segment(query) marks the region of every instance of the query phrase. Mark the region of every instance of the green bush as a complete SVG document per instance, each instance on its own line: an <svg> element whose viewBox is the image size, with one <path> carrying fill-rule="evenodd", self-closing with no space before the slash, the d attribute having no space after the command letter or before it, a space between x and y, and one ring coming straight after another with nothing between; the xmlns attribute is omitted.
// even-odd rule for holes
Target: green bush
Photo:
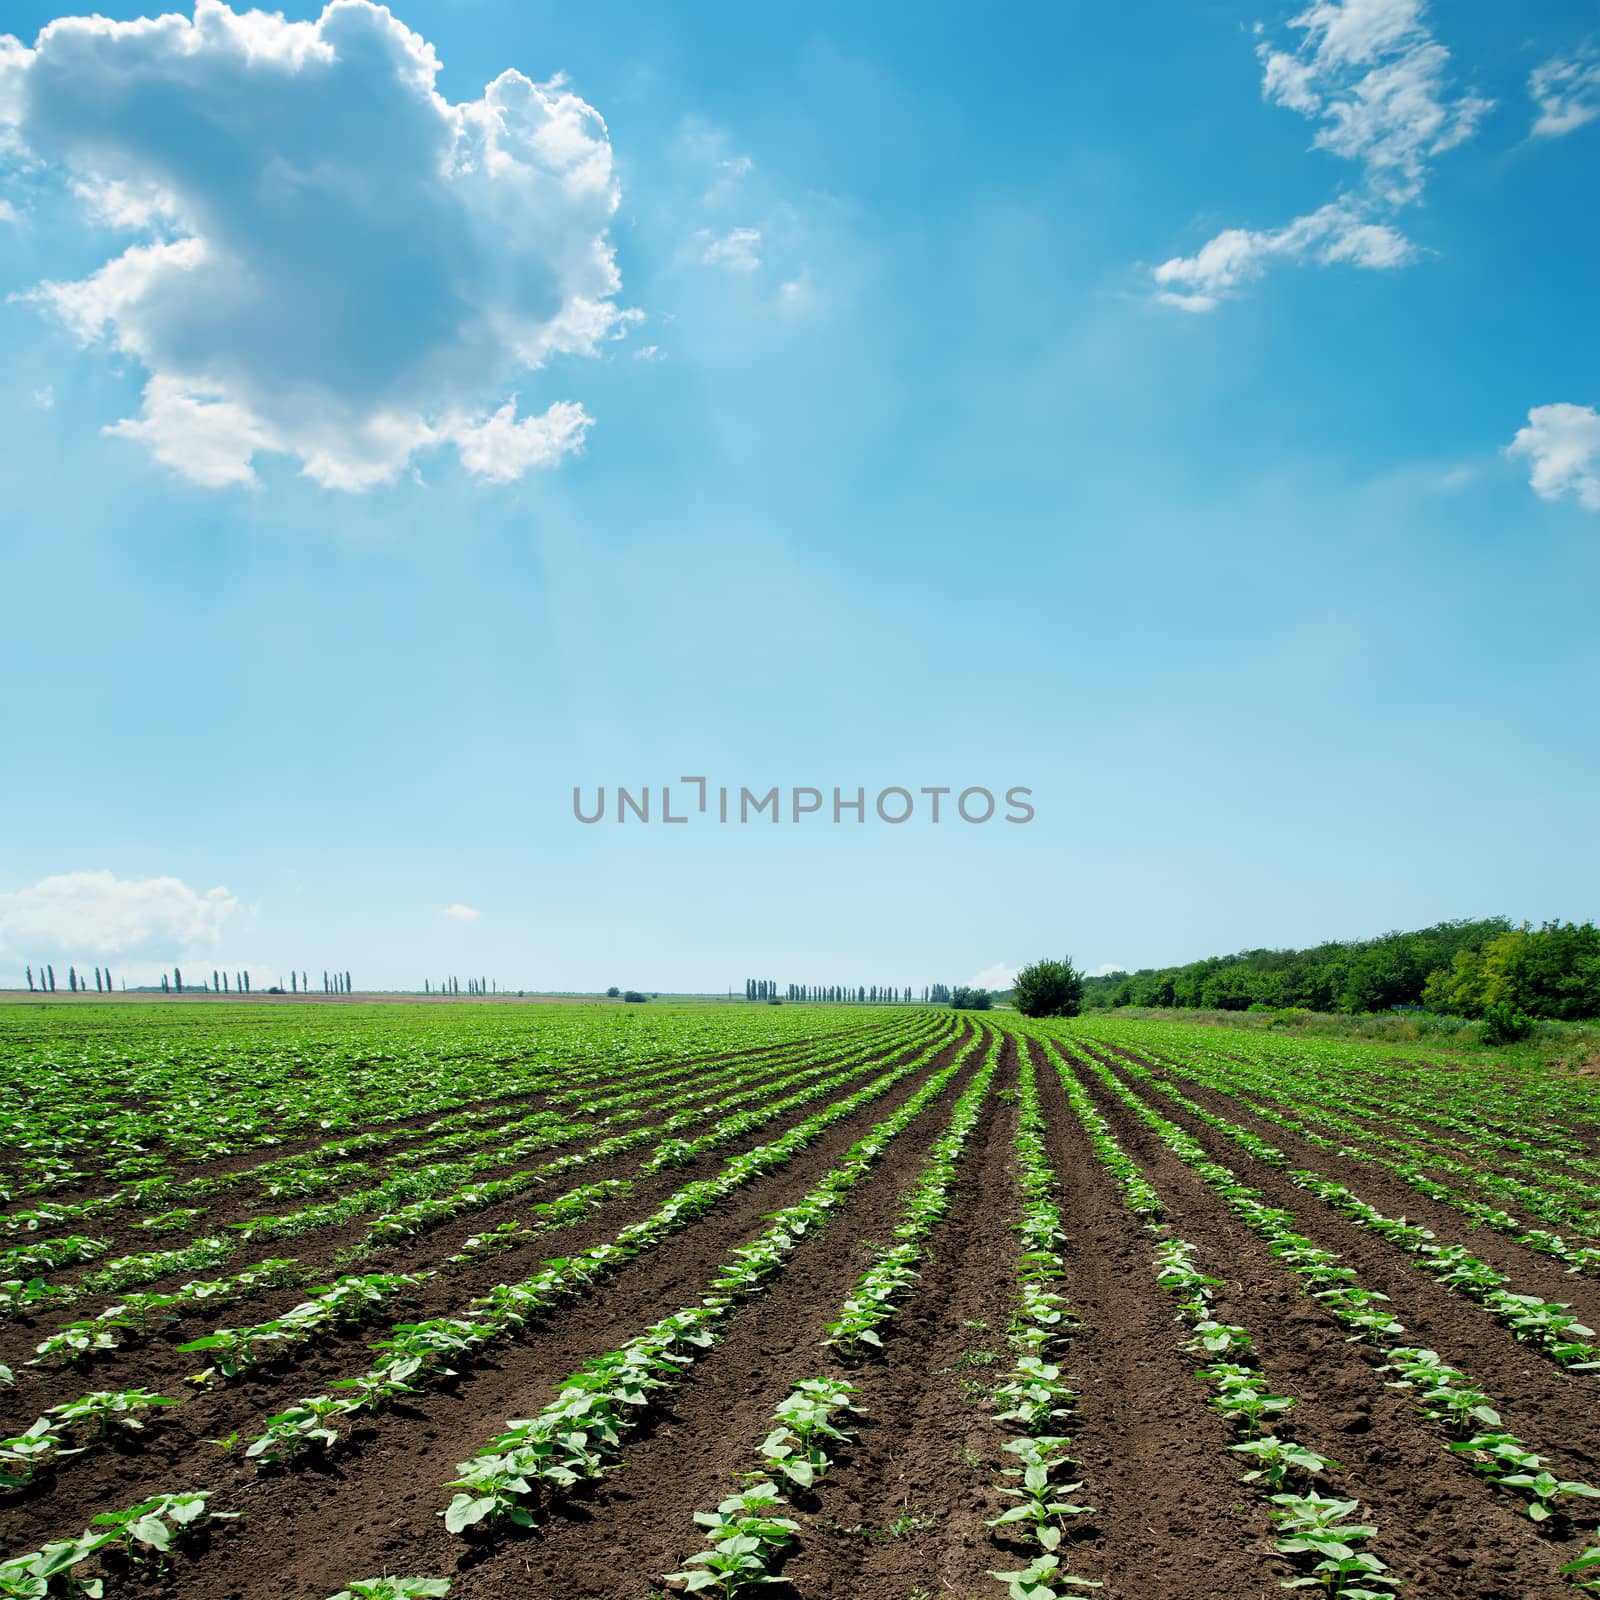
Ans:
<svg viewBox="0 0 1600 1600"><path fill-rule="evenodd" d="M1479 1031L1482 1042L1491 1045L1500 1045L1512 1043L1528 1037L1535 1025L1534 1019L1508 1005L1494 1004L1484 1008Z"/></svg>
<svg viewBox="0 0 1600 1600"><path fill-rule="evenodd" d="M988 1010L992 1008L994 998L987 989L958 986L952 990L950 1004L952 1009Z"/></svg>
<svg viewBox="0 0 1600 1600"><path fill-rule="evenodd" d="M647 998L643 993L630 989L625 992L622 997L625 1003L645 1003Z"/></svg>
<svg viewBox="0 0 1600 1600"><path fill-rule="evenodd" d="M1013 1003L1017 1010L1030 1017L1074 1016L1081 1012L1083 999L1083 978L1069 957L1059 960L1043 959L1026 966L1018 972L1013 988Z"/></svg>

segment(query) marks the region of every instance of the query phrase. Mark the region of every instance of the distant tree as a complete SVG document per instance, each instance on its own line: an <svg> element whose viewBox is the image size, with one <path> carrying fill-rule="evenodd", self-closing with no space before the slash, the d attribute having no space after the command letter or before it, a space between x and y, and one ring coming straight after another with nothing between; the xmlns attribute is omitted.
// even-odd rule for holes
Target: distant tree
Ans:
<svg viewBox="0 0 1600 1600"><path fill-rule="evenodd" d="M183 993L183 983L180 968L174 967L174 987L177 993Z"/></svg>
<svg viewBox="0 0 1600 1600"><path fill-rule="evenodd" d="M161 980L162 992L169 992L169 980L166 974L163 972Z"/></svg>
<svg viewBox="0 0 1600 1600"><path fill-rule="evenodd" d="M247 969L243 972L244 990L246 993L250 993L250 977Z"/></svg>
<svg viewBox="0 0 1600 1600"><path fill-rule="evenodd" d="M1083 977L1068 956L1059 960L1043 959L1024 966L1018 973L1013 985L1013 1002L1020 1013L1032 1017L1076 1016L1081 1011L1083 1000Z"/></svg>
<svg viewBox="0 0 1600 1600"><path fill-rule="evenodd" d="M29 992L35 992L35 985L31 967L29 963L26 968L26 975Z"/></svg>
<svg viewBox="0 0 1600 1600"><path fill-rule="evenodd" d="M613 985L607 988L606 993L606 997L616 999L619 995L620 991L618 986Z"/></svg>
<svg viewBox="0 0 1600 1600"><path fill-rule="evenodd" d="M993 998L988 989L959 986L951 992L950 1005L953 1010L987 1010L992 1008Z"/></svg>
<svg viewBox="0 0 1600 1600"><path fill-rule="evenodd" d="M219 973L217 969L213 969L211 984L213 991L217 992L221 992L222 987Z"/></svg>
<svg viewBox="0 0 1600 1600"><path fill-rule="evenodd" d="M625 1003L646 1003L647 998L643 993L630 989L623 994L622 998Z"/></svg>
<svg viewBox="0 0 1600 1600"><path fill-rule="evenodd" d="M297 993L298 989L297 974L294 969L291 969L291 993Z"/></svg>

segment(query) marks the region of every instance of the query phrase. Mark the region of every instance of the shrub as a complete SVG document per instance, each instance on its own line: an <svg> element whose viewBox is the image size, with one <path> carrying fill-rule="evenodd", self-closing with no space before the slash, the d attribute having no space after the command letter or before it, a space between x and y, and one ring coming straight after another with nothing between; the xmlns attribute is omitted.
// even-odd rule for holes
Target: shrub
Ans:
<svg viewBox="0 0 1600 1600"><path fill-rule="evenodd" d="M952 1009L988 1010L992 1008L994 998L987 989L958 986L952 990L950 1004Z"/></svg>
<svg viewBox="0 0 1600 1600"><path fill-rule="evenodd" d="M642 993L631 989L624 992L622 998L625 1003L646 1003L647 997Z"/></svg>
<svg viewBox="0 0 1600 1600"><path fill-rule="evenodd" d="M1508 1005L1492 1004L1484 1008L1480 1029L1480 1037L1485 1044L1494 1045L1508 1044L1525 1038L1533 1031L1534 1019Z"/></svg>
<svg viewBox="0 0 1600 1600"><path fill-rule="evenodd" d="M1043 959L1025 966L1018 972L1013 988L1013 1003L1020 1012L1030 1017L1075 1016L1082 1010L1083 978L1068 956L1059 960Z"/></svg>

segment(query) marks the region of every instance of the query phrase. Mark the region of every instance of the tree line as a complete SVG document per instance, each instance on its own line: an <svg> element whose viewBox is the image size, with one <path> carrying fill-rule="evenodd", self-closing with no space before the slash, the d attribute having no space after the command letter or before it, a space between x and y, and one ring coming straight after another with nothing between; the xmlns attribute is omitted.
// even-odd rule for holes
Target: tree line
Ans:
<svg viewBox="0 0 1600 1600"><path fill-rule="evenodd" d="M175 965L170 975L162 973L160 986L163 993L254 993L249 969L226 970L212 969L209 982L205 978L185 980L181 967ZM55 993L58 986L53 963L42 963L37 977L31 964L26 965L26 980L29 993ZM350 972L331 972L325 969L322 974L322 991L327 994L353 992ZM265 991L269 993L311 993L309 977L305 971L290 971L290 987L286 992L280 982ZM116 993L111 968L97 965L93 968L95 993ZM68 968L68 992L89 992L88 976L78 974L74 965ZM119 987L126 993L125 978Z"/></svg>
<svg viewBox="0 0 1600 1600"><path fill-rule="evenodd" d="M1398 1008L1415 1008L1477 1019L1500 1007L1540 1020L1571 1020L1600 1017L1600 929L1591 922L1546 921L1537 926L1494 918L1440 922L1432 927L1357 941L1331 941L1306 949L1250 950L1165 968L1114 973L1085 980L1085 1003L1092 1007L1140 1006L1226 1010L1301 1008L1326 1012L1369 1013Z"/></svg>
<svg viewBox="0 0 1600 1600"><path fill-rule="evenodd" d="M37 981L31 964L26 965L26 981L29 992L54 993L58 988L53 964L43 963ZM111 969L98 966L94 968L94 985L96 993L109 993L114 991ZM75 966L68 966L68 992L88 992L88 979L77 974Z"/></svg>
<svg viewBox="0 0 1600 1600"><path fill-rule="evenodd" d="M781 990L775 980L750 978L746 980L745 992L747 1000L753 1002L770 1002L782 999L798 1002L822 1002L888 1004L904 1004L914 1002L912 986L872 985L804 984L790 983ZM930 990L943 989L942 984L923 987L922 1001L930 1000ZM948 1000L948 989L943 997Z"/></svg>

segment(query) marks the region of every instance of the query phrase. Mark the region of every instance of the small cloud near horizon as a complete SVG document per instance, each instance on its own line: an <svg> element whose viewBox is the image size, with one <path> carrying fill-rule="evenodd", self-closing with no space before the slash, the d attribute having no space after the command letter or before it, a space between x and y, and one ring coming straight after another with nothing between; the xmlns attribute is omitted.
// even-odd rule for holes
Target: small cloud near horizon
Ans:
<svg viewBox="0 0 1600 1600"><path fill-rule="evenodd" d="M1003 963L995 963L979 973L970 980L970 987L1004 990L1011 987L1015 980L1016 969Z"/></svg>

